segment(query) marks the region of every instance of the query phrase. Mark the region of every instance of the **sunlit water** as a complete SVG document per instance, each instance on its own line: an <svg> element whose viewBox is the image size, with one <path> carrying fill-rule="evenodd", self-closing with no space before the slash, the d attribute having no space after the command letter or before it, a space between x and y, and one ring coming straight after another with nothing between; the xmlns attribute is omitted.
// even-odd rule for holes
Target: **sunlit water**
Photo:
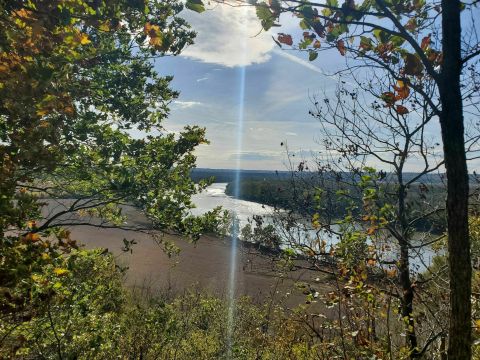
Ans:
<svg viewBox="0 0 480 360"><path fill-rule="evenodd" d="M194 214L200 215L216 207L220 206L224 209L235 213L239 221L240 229L250 222L255 214L265 217L266 224L271 222L271 218L275 210L270 206L248 201L236 199L225 194L227 183L215 183L210 186L202 193L194 196L193 200L197 207L194 211ZM423 271L426 265L429 265L435 254L432 250L423 248L420 254L415 254L411 259L412 270ZM302 236L306 238L317 236L313 231L304 231L300 229L291 229L290 233L297 232L297 236ZM338 239L325 233L321 237L327 244L327 248L338 243ZM391 256L393 259L396 255L392 252Z"/></svg>
<svg viewBox="0 0 480 360"><path fill-rule="evenodd" d="M203 192L194 196L193 201L197 207L193 212L194 214L199 215L211 210L216 207L220 206L225 210L231 211L235 212L239 222L240 228L244 227L248 222L249 218L251 220L253 215L258 215L267 216L273 214L273 209L269 206L253 202L236 199L225 194L227 183L214 183Z"/></svg>

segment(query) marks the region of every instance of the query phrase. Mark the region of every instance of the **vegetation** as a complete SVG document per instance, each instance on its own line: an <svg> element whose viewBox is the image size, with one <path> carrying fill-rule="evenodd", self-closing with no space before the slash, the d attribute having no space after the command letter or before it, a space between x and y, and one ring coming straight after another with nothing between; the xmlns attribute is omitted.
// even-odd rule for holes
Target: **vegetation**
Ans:
<svg viewBox="0 0 480 360"><path fill-rule="evenodd" d="M66 228L79 225L146 232L155 237L170 231L195 241L206 231L219 231L225 222L218 208L200 217L191 216L192 196L212 182L194 178L195 148L206 141L204 129L189 125L178 135L167 133L161 125L178 93L170 88L171 77L162 77L155 71L152 58L179 54L196 36L179 14L184 5L178 1L0 0L0 358L94 358L201 359L224 358L247 359L463 359L478 358L480 312L478 263L480 236L478 210L470 200L467 160L476 155L480 134L465 132L464 107L469 107L469 116L478 115L478 44L462 40L461 11L472 11L479 3L374 0L315 3L301 0L252 2L265 31L274 26L281 13L289 12L299 16L303 37L298 45L314 62L320 50L331 47L354 62L348 70L373 66L377 75L362 79L354 74L352 88L341 81L333 98L315 99L311 114L319 121L324 140L314 165L292 162L291 172L270 183L257 181L262 175L251 171L252 180L241 182L246 197L279 207L273 224L256 217L255 226L242 229L243 239L259 244L272 259L280 282L285 271L303 269L327 272L331 277L327 291L319 292L314 281L295 284L305 297L305 305L290 310L274 297L259 305L247 299L232 302L202 293L180 295L139 293L124 286L122 270L107 250L82 250ZM438 255L422 273L413 272L409 262L424 249L436 248ZM439 118L444 149L442 158L426 134L426 125ZM132 226L124 212L125 206L137 206L148 222ZM445 191L440 184L422 181L445 166L447 180ZM293 46L293 36L281 32L275 41L281 46ZM199 12L206 10L201 0L187 0L184 7ZM422 166L416 175L405 172L412 158ZM393 170L389 173L371 167L372 160ZM125 251L134 243L124 239ZM443 31L426 33L438 25ZM234 323L226 320L233 310ZM439 200L446 193L446 203Z"/></svg>
<svg viewBox="0 0 480 360"><path fill-rule="evenodd" d="M218 210L199 218L188 215L192 204L189 196L206 186L206 182L194 183L188 175L195 165L194 148L205 140L203 128L186 127L180 135L165 134L161 123L168 113L168 104L179 95L168 87L172 78L157 75L150 58L169 54L176 55L193 40L194 34L182 18L177 16L184 6L174 1L33 1L0 1L0 287L0 312L3 324L13 324L13 329L38 325L38 329L29 328L34 341L45 324L30 321L37 316L49 316L53 302L67 296L65 306L74 306L78 318L91 307L100 310L117 307L115 283L111 288L98 289L100 295L109 301L96 308L96 297L83 290L81 299L76 297L74 289L68 289L52 279L76 272L76 250L78 246L65 227L78 225L121 228L140 231L150 230L179 232L195 241L201 232L216 228ZM141 228L128 226L122 211L125 204L136 204L150 221ZM93 334L96 324L88 324L97 315L84 319ZM78 351L86 348L91 340L88 334L86 342ZM141 139L132 135L134 131L145 134ZM49 341L58 341L56 329ZM4 328L4 341L12 329ZM62 313L67 321L70 317L67 313Z"/></svg>
<svg viewBox="0 0 480 360"><path fill-rule="evenodd" d="M478 116L478 58L480 54L478 40L468 35L477 33L474 22L465 21L462 15L469 12L473 19L479 1L444 0L440 1L381 0L345 1L341 4L336 0L321 2L303 0L253 2L262 26L266 31L277 25L282 13L291 13L299 18L303 36L298 42L298 49L308 51L310 61L315 61L321 51L333 48L349 60L346 64L346 72L355 75L358 69L371 68L383 74L379 76L386 79L388 89L375 95L383 105L391 110L393 117L408 115L419 103L426 110L424 114L439 120L443 145L443 163L447 177L447 196L445 209L447 222L450 281L450 324L448 354L449 359L470 359L472 355L471 308L471 283L472 275L468 221L469 187L466 150L469 137L465 137L465 128L470 108ZM279 33L275 42L280 46L292 47L295 39L291 34ZM241 6L251 2L231 1L232 6ZM366 90L364 83L356 78L361 90ZM360 128L346 128L347 132L362 131ZM416 350L412 349L412 358L417 357ZM403 191L401 183L398 195ZM339 119L345 119L340 112Z"/></svg>

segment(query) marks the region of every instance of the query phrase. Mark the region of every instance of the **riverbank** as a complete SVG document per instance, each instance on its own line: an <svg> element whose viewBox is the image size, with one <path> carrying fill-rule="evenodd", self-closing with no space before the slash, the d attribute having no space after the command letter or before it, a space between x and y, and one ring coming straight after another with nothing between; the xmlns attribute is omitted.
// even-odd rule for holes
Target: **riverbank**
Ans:
<svg viewBox="0 0 480 360"><path fill-rule="evenodd" d="M119 265L128 267L125 281L128 286L144 288L154 292L167 292L174 295L193 289L198 289L219 296L225 295L228 290L231 244L229 239L223 239L213 236L204 236L195 244L174 235L166 235L161 239L175 244L180 250L180 254L169 257L158 243L148 234L117 229L102 229L86 226L71 227L72 237L87 248L105 248L114 254ZM239 242L238 247L238 259L235 271L235 296L247 295L260 302L273 296L279 301L286 299L287 306L294 306L305 302L305 295L294 286L299 281L315 284L315 290L321 293L330 289L329 275L307 269L292 270L280 278L275 264L271 258ZM126 215L135 222L142 223L142 215L133 208L129 208ZM132 253L122 251L123 239L136 241Z"/></svg>

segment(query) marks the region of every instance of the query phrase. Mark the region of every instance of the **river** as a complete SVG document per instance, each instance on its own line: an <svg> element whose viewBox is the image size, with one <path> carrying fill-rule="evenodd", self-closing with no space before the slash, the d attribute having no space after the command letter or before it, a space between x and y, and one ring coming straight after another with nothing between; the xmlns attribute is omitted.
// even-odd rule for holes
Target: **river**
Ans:
<svg viewBox="0 0 480 360"><path fill-rule="evenodd" d="M248 201L237 199L225 194L227 183L214 183L207 188L201 193L194 196L192 199L197 207L192 214L199 215L211 210L216 207L220 206L225 210L231 211L235 213L239 221L240 228L246 225L256 214L264 217L266 223L270 223L274 210L270 206ZM410 252L415 256L411 256L410 262L412 271L416 272L425 270L426 266L430 264L436 254L431 248L424 248ZM309 238L314 241L317 235L314 231L306 231L302 229L295 229L290 231L285 235L285 230L283 236L289 236L303 237L305 239ZM321 234L322 240L326 242L326 248L339 242L337 238L325 232ZM392 259L396 257L394 247L388 247L391 249L386 254L384 249L384 256Z"/></svg>

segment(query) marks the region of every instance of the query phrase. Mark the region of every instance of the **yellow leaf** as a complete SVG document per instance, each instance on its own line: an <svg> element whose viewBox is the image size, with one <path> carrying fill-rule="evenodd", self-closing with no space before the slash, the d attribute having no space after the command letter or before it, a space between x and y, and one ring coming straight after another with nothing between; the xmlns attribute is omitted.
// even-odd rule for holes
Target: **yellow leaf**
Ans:
<svg viewBox="0 0 480 360"><path fill-rule="evenodd" d="M70 272L66 269L60 268L54 268L53 272L58 276L63 276L69 273Z"/></svg>
<svg viewBox="0 0 480 360"><path fill-rule="evenodd" d="M83 33L81 33L79 39L80 44L82 45L86 45L92 42L89 39L87 34Z"/></svg>
<svg viewBox="0 0 480 360"><path fill-rule="evenodd" d="M110 25L108 21L101 23L99 27L100 30L103 31L107 32L110 31Z"/></svg>
<svg viewBox="0 0 480 360"><path fill-rule="evenodd" d="M47 110L49 109L38 109L36 112L37 115L39 116L43 116L47 115L49 111Z"/></svg>

